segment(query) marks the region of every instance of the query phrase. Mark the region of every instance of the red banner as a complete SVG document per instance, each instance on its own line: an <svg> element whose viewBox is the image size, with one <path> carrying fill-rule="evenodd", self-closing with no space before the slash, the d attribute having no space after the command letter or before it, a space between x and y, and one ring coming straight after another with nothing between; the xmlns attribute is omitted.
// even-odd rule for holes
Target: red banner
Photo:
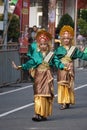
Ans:
<svg viewBox="0 0 87 130"><path fill-rule="evenodd" d="M22 33L21 37L19 39L20 48L19 51L21 53L27 53L28 51L28 44L29 44L28 40L28 36L29 22L29 15L30 1L28 0L22 0L22 6L20 20L20 26L21 24L20 29Z"/></svg>
<svg viewBox="0 0 87 130"><path fill-rule="evenodd" d="M80 9L87 9L87 0L78 0L78 2L77 6L78 4L77 8Z"/></svg>
<svg viewBox="0 0 87 130"><path fill-rule="evenodd" d="M13 13L19 16L20 18L22 6L22 0L18 0L18 1L16 5Z"/></svg>

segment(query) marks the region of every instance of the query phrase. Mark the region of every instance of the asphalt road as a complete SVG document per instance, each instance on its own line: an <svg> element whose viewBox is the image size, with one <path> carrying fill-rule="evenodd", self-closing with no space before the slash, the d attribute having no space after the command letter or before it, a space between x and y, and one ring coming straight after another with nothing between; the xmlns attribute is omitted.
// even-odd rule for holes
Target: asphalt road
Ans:
<svg viewBox="0 0 87 130"><path fill-rule="evenodd" d="M57 102L57 85L56 78L54 75L55 83L55 98L53 106L53 112L52 116L49 117L47 121L40 122L36 122L32 121L32 117L34 113L33 91L33 84L31 83L26 83L16 84L9 86L0 88L0 130L86 130L87 128L87 69L76 69L75 74L75 90L76 100L76 104L70 107L70 109L62 110L59 109L59 106Z"/></svg>

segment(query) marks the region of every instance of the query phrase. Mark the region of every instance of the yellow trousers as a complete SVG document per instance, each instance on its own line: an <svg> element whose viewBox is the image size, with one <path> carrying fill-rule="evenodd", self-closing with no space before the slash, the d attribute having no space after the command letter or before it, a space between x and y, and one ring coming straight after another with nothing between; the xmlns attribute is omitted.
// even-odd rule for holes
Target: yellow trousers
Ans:
<svg viewBox="0 0 87 130"><path fill-rule="evenodd" d="M68 87L69 86L63 85L58 85L58 103L61 104L75 104L75 99L74 90L73 89Z"/></svg>
<svg viewBox="0 0 87 130"><path fill-rule="evenodd" d="M44 117L46 117L52 115L52 109L53 103L50 97L34 96L36 97L34 98L35 104L34 106L35 114L38 114Z"/></svg>

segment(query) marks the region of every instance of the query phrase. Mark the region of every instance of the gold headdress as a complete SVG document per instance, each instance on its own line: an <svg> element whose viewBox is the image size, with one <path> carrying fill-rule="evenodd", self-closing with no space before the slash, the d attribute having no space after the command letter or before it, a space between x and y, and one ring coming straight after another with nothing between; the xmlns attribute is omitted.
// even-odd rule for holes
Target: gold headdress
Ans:
<svg viewBox="0 0 87 130"><path fill-rule="evenodd" d="M52 40L52 35L50 33L43 29L42 29L38 31L36 37L37 42L39 43L43 40L45 41L43 42L48 42Z"/></svg>
<svg viewBox="0 0 87 130"><path fill-rule="evenodd" d="M63 38L66 36L71 39L74 37L74 30L71 26L67 25L65 25L61 28L60 33L60 37Z"/></svg>

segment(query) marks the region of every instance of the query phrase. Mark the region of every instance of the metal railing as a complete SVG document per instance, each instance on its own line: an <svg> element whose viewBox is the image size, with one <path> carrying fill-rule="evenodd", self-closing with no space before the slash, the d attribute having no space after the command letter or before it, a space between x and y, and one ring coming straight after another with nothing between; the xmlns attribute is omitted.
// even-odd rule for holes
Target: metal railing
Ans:
<svg viewBox="0 0 87 130"><path fill-rule="evenodd" d="M21 63L20 59L20 55L18 49L18 47L19 49L18 44L14 43L16 44L10 43L8 43L7 46L4 46L0 44L0 86L9 85L7 84L15 83L20 80L21 80L21 72L19 71L17 71L13 69L11 64L11 60L14 60L16 64L20 65L19 64Z"/></svg>

